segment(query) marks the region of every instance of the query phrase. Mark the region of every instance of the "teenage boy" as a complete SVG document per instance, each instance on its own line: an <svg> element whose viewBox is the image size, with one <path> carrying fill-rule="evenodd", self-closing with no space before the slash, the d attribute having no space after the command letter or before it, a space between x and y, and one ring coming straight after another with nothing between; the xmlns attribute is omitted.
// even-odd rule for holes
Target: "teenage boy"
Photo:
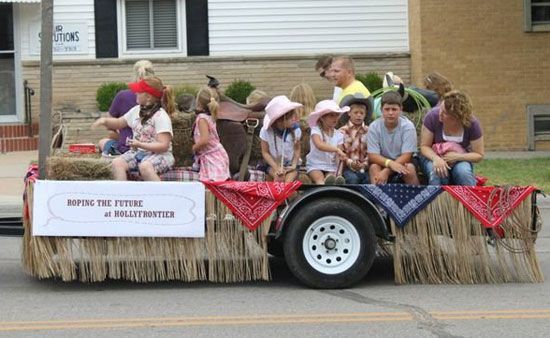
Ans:
<svg viewBox="0 0 550 338"><path fill-rule="evenodd" d="M370 182L374 184L397 183L404 183L414 185L419 185L418 177L412 159L413 154L417 149L417 141L416 130L413 123L406 118L401 116L402 108L402 97L397 91L390 91L383 94L381 101L382 112L382 116L369 125L369 131L367 135L367 145L368 153Z"/></svg>

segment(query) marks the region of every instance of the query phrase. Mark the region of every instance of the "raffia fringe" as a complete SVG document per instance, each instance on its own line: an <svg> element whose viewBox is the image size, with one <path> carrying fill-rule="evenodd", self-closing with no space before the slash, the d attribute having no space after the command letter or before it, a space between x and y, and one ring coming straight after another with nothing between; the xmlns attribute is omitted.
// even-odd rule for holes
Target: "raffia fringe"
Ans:
<svg viewBox="0 0 550 338"><path fill-rule="evenodd" d="M392 220L391 225L393 232L396 236L395 245L393 250L395 278L396 283L462 284L518 282L543 282L543 277L535 251L536 233L530 231L532 219L531 196L525 199L501 225L505 232L505 237L491 241L484 227L462 204L444 191L436 199L420 212L403 228L398 228Z"/></svg>
<svg viewBox="0 0 550 338"><path fill-rule="evenodd" d="M23 265L29 274L38 278L60 278L64 281L100 282L109 279L119 279L137 282L151 282L177 280L188 282L192 281L235 282L270 279L266 237L270 224L270 217L255 231L248 231L231 213L224 204L219 201L207 190L206 195L206 238L133 238L129 237L113 238L92 237L84 238L56 237L32 237L32 221L33 189L32 183L27 190L30 217L23 220L25 231L23 246Z"/></svg>

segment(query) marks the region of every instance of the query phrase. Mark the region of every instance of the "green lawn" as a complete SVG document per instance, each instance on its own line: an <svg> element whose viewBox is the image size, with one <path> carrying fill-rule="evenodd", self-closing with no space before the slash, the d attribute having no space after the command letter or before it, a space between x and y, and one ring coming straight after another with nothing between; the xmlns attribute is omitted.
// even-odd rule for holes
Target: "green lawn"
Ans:
<svg viewBox="0 0 550 338"><path fill-rule="evenodd" d="M542 190L548 195L550 192L550 158L536 158L532 159L486 159L474 166L476 175L486 176L489 179L486 185L532 185Z"/></svg>

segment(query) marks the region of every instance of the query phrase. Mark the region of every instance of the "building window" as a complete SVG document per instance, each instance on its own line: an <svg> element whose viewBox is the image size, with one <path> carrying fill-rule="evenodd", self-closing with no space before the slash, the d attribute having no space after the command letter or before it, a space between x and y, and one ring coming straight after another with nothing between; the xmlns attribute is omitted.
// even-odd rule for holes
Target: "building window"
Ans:
<svg viewBox="0 0 550 338"><path fill-rule="evenodd" d="M120 0L122 8L121 22L122 30L122 39L121 44L123 48L122 53L135 55L141 53L169 54L176 52L183 52L182 47L184 44L182 30L185 14L179 14L184 12L183 0Z"/></svg>
<svg viewBox="0 0 550 338"><path fill-rule="evenodd" d="M550 105L546 104L546 105L527 105L528 121L528 150L536 150L536 145L537 141L550 141Z"/></svg>
<svg viewBox="0 0 550 338"><path fill-rule="evenodd" d="M525 31L550 31L550 0L524 0L525 8L524 10L525 14Z"/></svg>

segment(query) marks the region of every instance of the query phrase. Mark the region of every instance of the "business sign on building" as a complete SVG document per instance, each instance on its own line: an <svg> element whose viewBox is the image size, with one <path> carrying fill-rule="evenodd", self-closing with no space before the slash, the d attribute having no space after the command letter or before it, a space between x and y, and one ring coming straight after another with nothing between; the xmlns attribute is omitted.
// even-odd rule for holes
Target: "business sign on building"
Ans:
<svg viewBox="0 0 550 338"><path fill-rule="evenodd" d="M55 23L54 25L52 41L53 42L52 49L53 54L61 55L72 54L86 54L89 52L88 47L88 25L85 23ZM40 54L41 29L40 22L36 22L30 25L30 53L36 55Z"/></svg>
<svg viewBox="0 0 550 338"><path fill-rule="evenodd" d="M34 190L32 236L107 237L205 237L205 188L201 182L130 182L108 181L67 181L37 180Z"/></svg>

